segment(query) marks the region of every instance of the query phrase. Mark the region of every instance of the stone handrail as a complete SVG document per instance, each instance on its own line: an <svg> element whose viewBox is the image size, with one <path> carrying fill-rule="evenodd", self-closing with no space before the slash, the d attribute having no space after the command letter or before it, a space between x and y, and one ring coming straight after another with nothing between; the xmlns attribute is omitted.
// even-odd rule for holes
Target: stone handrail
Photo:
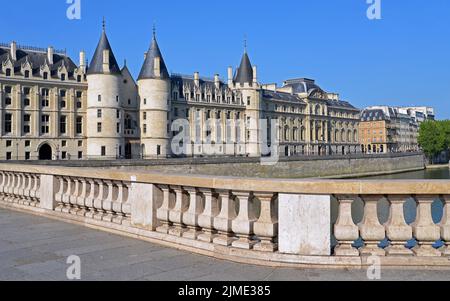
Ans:
<svg viewBox="0 0 450 301"><path fill-rule="evenodd" d="M70 220L101 229L132 236L207 255L238 261L272 265L323 267L360 267L366 265L370 256L380 256L382 264L390 266L450 267L450 206L450 180L438 180L306 180L247 179L224 177L189 176L109 170L94 170L77 168L0 164L0 206L31 211L51 217ZM415 205L416 217L409 221L403 211L412 201ZM437 203L442 203L441 221L436 221L431 212ZM360 213L354 209L360 206Z"/></svg>

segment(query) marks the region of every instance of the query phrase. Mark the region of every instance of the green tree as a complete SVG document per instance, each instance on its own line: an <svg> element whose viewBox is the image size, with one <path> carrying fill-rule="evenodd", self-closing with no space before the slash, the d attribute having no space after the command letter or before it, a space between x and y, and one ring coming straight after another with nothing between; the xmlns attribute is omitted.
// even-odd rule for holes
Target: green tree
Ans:
<svg viewBox="0 0 450 301"><path fill-rule="evenodd" d="M448 149L450 144L450 121L427 121L421 124L419 132L419 136L418 141L422 149L428 158L431 160L442 152Z"/></svg>

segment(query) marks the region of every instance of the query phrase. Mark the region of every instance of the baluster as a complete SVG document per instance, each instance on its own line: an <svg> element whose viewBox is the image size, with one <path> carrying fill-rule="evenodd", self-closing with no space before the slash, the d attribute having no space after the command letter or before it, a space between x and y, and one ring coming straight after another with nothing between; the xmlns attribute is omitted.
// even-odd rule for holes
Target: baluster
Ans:
<svg viewBox="0 0 450 301"><path fill-rule="evenodd" d="M81 192L77 199L76 203L79 209L80 210L76 212L76 215L83 216L85 216L86 212L87 212L85 203L87 192L88 194L87 188L88 190L87 184L87 180L83 178L78 180L81 182Z"/></svg>
<svg viewBox="0 0 450 301"><path fill-rule="evenodd" d="M62 212L65 213L70 213L71 206L70 203L70 199L72 192L74 186L72 181L71 178L67 177L65 177L65 180L67 184L67 189L66 189L62 199L64 207L62 208Z"/></svg>
<svg viewBox="0 0 450 301"><path fill-rule="evenodd" d="M131 208L130 191L130 187L131 183L122 183L123 188L122 191L122 196L123 200L122 200L121 204L123 219L120 224L127 226L131 226ZM153 209L156 210L156 208Z"/></svg>
<svg viewBox="0 0 450 301"><path fill-rule="evenodd" d="M181 237L186 230L186 228L182 221L183 214L187 211L189 203L189 199L185 192L181 186L171 186L176 194L175 206L169 213L169 220L174 224L169 230L169 234Z"/></svg>
<svg viewBox="0 0 450 301"><path fill-rule="evenodd" d="M203 194L205 203L203 212L200 215L198 219L198 224L202 229L202 233L198 237L199 241L212 242L217 231L214 228L214 221L215 217L219 214L219 201L216 193L214 193L214 190L201 188L200 191Z"/></svg>
<svg viewBox="0 0 450 301"><path fill-rule="evenodd" d="M57 205L55 209L55 211L62 212L63 206L64 208L63 198L65 190L67 187L66 182L65 182L63 177L57 177L57 179L59 182L59 189L55 196L55 199L57 203Z"/></svg>
<svg viewBox="0 0 450 301"><path fill-rule="evenodd" d="M407 243L413 238L412 231L412 227L406 223L404 215L404 206L408 197L410 196L400 195L389 195L387 198L390 204L390 216L388 221L385 225L386 231L387 236L390 242L390 246L386 248L387 255L392 256L404 256L413 255L412 251L406 247Z"/></svg>
<svg viewBox="0 0 450 301"><path fill-rule="evenodd" d="M19 190L21 186L22 182L21 173L15 173L14 175L15 179L14 186L12 191L13 197L13 202L15 203L19 203L20 199Z"/></svg>
<svg viewBox="0 0 450 301"><path fill-rule="evenodd" d="M33 179L33 184L32 193L33 197L32 198L32 202L33 206L38 206L40 201L40 191L39 193L40 187L40 175L34 174L32 175Z"/></svg>
<svg viewBox="0 0 450 301"><path fill-rule="evenodd" d="M255 245L254 249L258 251L267 252L275 252L278 248L277 242L278 230L278 195L274 193L255 193L255 197L260 200L261 206L261 212L259 218L254 225L254 233L261 241Z"/></svg>
<svg viewBox="0 0 450 301"><path fill-rule="evenodd" d="M434 256L441 256L441 252L433 247L436 241L440 239L440 227L434 223L432 216L432 204L437 197L433 195L417 195L415 199L418 204L417 211L417 217L415 223L412 224L413 229L413 233L415 237L418 242L418 244L413 250L416 256L423 256L427 257Z"/></svg>
<svg viewBox="0 0 450 301"><path fill-rule="evenodd" d="M161 207L157 209L157 218L158 220L161 224L161 226L157 227L156 231L162 233L167 234L169 233L169 229L174 225L172 223L169 219L169 214L175 204L175 198L168 185L158 185L158 186L163 192L163 201Z"/></svg>
<svg viewBox="0 0 450 301"><path fill-rule="evenodd" d="M444 204L444 214L440 225L441 229L441 238L444 242L445 244L440 250L444 256L450 257L450 195L442 195L442 200Z"/></svg>
<svg viewBox="0 0 450 301"><path fill-rule="evenodd" d="M370 256L374 255L379 256L385 256L386 252L378 246L386 237L385 228L380 222L378 216L378 202L385 197L382 195L365 195L361 197L365 204L364 207L364 216L362 222L358 225L361 237L366 245L360 250L361 256Z"/></svg>
<svg viewBox="0 0 450 301"><path fill-rule="evenodd" d="M78 197L80 193L80 179L76 178L73 178L74 185L74 189L72 194L69 196L71 208L70 210L70 214L72 214L76 215L79 210L80 212L81 208L78 206L77 201Z"/></svg>
<svg viewBox="0 0 450 301"><path fill-rule="evenodd" d="M107 187L107 198L103 201L102 206L103 210L107 213L103 216L102 220L105 221L112 222L113 218L114 218L114 214L112 206L114 199L114 185L112 181L107 180L103 181L106 183Z"/></svg>
<svg viewBox="0 0 450 301"><path fill-rule="evenodd" d="M202 199L196 188L192 187L184 187L185 191L187 191L189 195L189 206L187 210L183 215L183 222L187 227L187 231L183 233L183 237L191 239L196 239L200 233L200 228L198 224L198 218L202 211L203 211L204 207L202 203Z"/></svg>
<svg viewBox="0 0 450 301"><path fill-rule="evenodd" d="M213 242L216 244L226 246L231 246L232 242L236 239L232 230L232 224L233 220L237 218L236 206L236 202L232 199L231 194L229 190L217 190L221 201L221 210L218 216L214 220L214 227L218 232L218 236L213 239Z"/></svg>
<svg viewBox="0 0 450 301"><path fill-rule="evenodd" d="M5 173L2 171L0 171L0 179L1 177L0 184L0 201L3 201L4 197L4 191L6 180Z"/></svg>
<svg viewBox="0 0 450 301"><path fill-rule="evenodd" d="M94 179L89 179L87 180L89 183L89 194L87 198L86 199L85 203L87 210L85 217L89 218L93 218L95 213L94 204L95 197L99 190L98 191L98 186Z"/></svg>
<svg viewBox="0 0 450 301"><path fill-rule="evenodd" d="M26 183L26 179L25 174L21 173L18 174L19 179L17 189L16 187L15 193L17 198L17 202L20 204L28 205L29 204L25 202L26 200L24 196L24 190Z"/></svg>
<svg viewBox="0 0 450 301"><path fill-rule="evenodd" d="M118 224L122 224L122 221L125 220L125 215L123 212L124 192L124 184L121 182L116 182L116 186L118 187L118 191L117 198L112 204L113 211L117 215L113 218L113 222Z"/></svg>
<svg viewBox="0 0 450 301"><path fill-rule="evenodd" d="M25 177L25 181L24 194L23 192L25 200L26 198L26 203L29 204L31 203L31 198L30 191L32 187L31 175L30 174L26 174Z"/></svg>
<svg viewBox="0 0 450 301"><path fill-rule="evenodd" d="M10 177L8 188L8 196L7 200L9 203L13 202L14 198L13 192L16 180L15 175L14 173L9 173L9 179Z"/></svg>
<svg viewBox="0 0 450 301"><path fill-rule="evenodd" d="M106 210L105 212L103 208L103 203L105 196L105 186L103 180L97 180L98 186L99 191L97 197L94 201L94 207L95 211L94 218L96 220L102 220L104 215L106 214Z"/></svg>
<svg viewBox="0 0 450 301"><path fill-rule="evenodd" d="M238 239L232 242L232 246L237 248L248 249L252 249L257 242L251 238L254 234L254 224L256 220L254 209L252 203L253 196L250 192L236 191L232 192L239 201L239 213L237 217L233 220L232 225L232 230L236 235Z"/></svg>
<svg viewBox="0 0 450 301"><path fill-rule="evenodd" d="M336 196L339 203L339 210L337 222L334 226L334 233L335 237L338 242L338 245L335 249L335 256L359 256L359 251L353 247L354 242L359 238L359 229L355 224L352 217L352 205L355 199L355 196Z"/></svg>

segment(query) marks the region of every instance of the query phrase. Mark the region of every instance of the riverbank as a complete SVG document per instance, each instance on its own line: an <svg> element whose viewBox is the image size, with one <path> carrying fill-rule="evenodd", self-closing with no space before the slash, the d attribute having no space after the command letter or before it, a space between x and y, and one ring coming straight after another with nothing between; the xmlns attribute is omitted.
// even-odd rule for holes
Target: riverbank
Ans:
<svg viewBox="0 0 450 301"><path fill-rule="evenodd" d="M430 165L426 165L426 169L437 169L450 168L450 163L448 164L444 164Z"/></svg>

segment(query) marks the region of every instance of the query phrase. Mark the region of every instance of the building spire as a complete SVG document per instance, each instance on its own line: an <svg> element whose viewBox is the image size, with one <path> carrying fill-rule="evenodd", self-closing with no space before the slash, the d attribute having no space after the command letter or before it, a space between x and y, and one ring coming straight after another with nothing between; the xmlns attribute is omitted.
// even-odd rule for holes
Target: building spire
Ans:
<svg viewBox="0 0 450 301"><path fill-rule="evenodd" d="M247 36L245 33L244 38L244 53L247 53Z"/></svg>
<svg viewBox="0 0 450 301"><path fill-rule="evenodd" d="M104 32L106 29L106 23L105 18L103 15L102 28Z"/></svg>
<svg viewBox="0 0 450 301"><path fill-rule="evenodd" d="M152 31L153 33L153 39L156 39L156 23L154 20L153 25Z"/></svg>

